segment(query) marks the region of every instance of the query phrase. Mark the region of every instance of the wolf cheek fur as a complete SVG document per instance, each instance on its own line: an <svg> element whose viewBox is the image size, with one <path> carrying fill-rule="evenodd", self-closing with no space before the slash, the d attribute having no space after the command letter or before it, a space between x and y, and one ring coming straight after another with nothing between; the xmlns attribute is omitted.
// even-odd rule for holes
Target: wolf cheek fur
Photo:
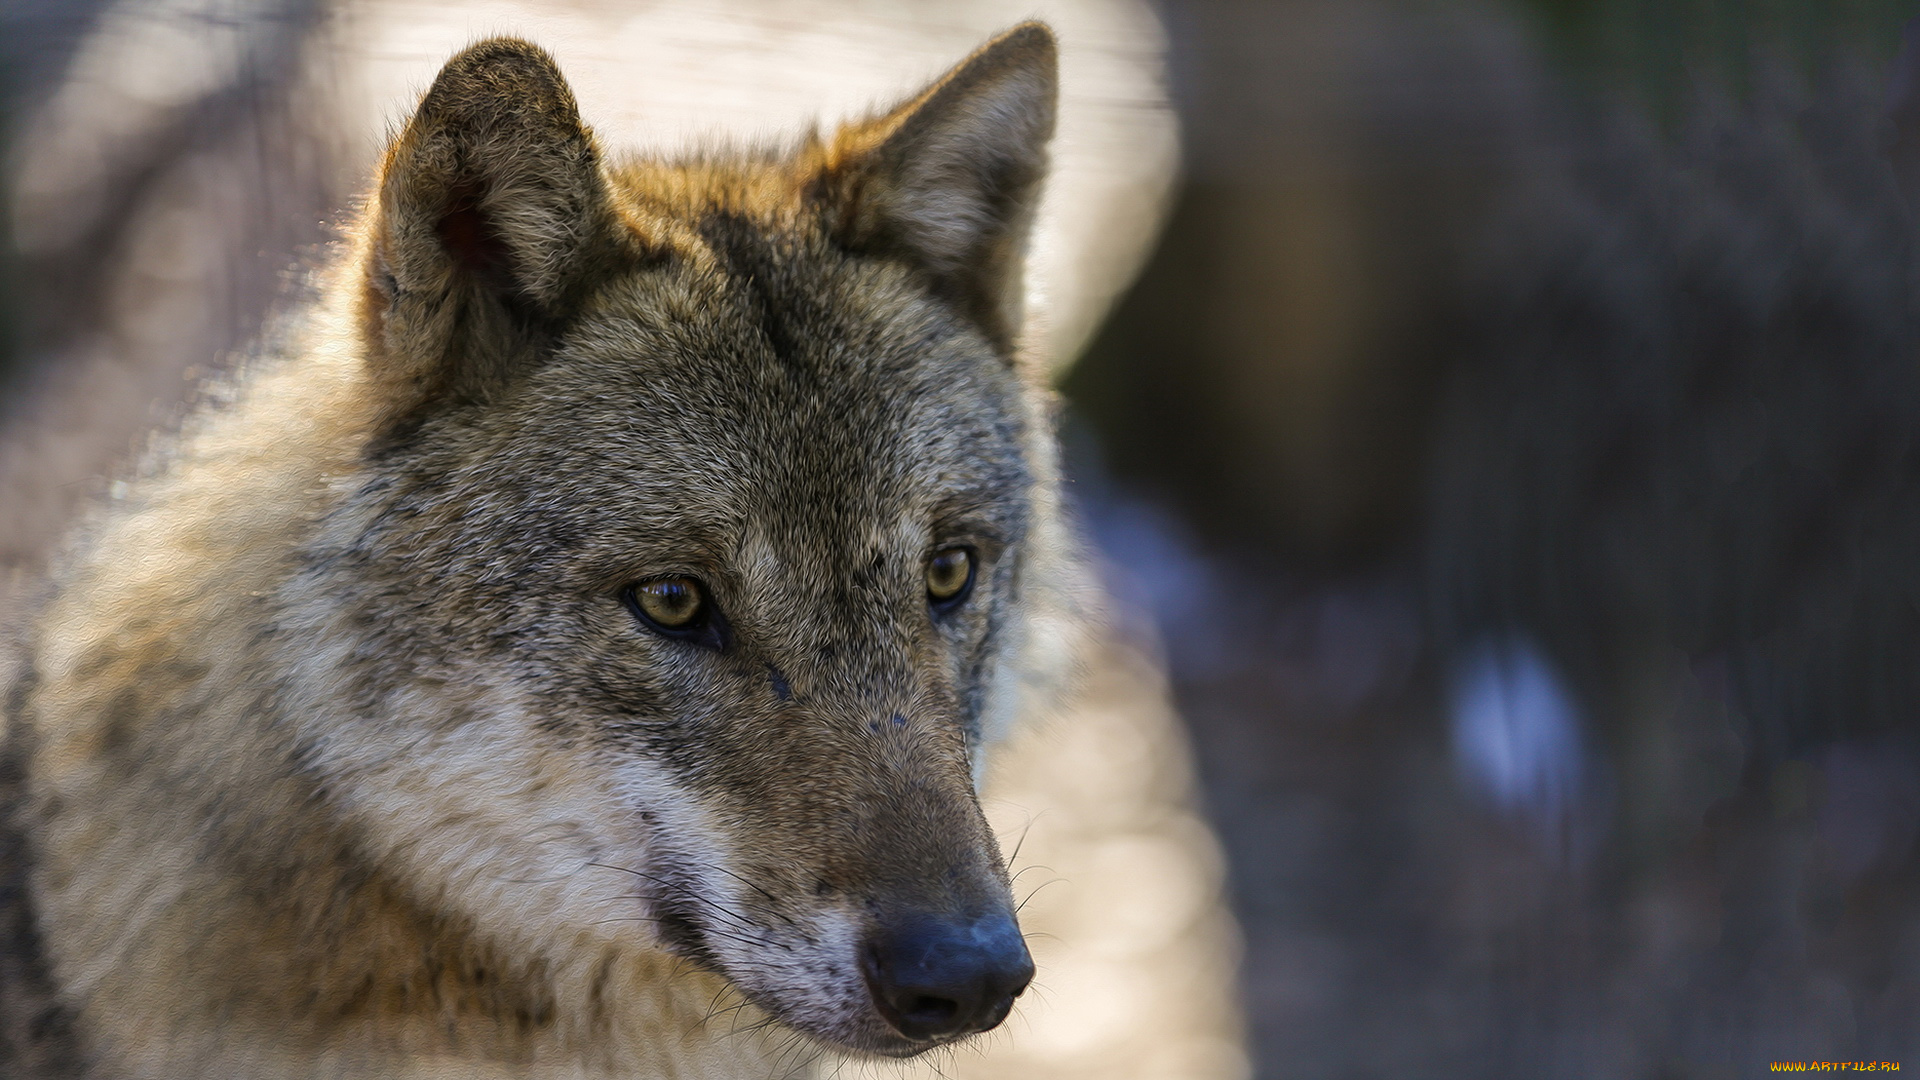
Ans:
<svg viewBox="0 0 1920 1080"><path fill-rule="evenodd" d="M1032 971L1011 910L1006 869L972 788L981 746L1023 687L1048 680L1071 575L1044 401L1015 362L1021 251L1053 122L1056 51L1049 31L1030 23L999 37L901 108L783 153L604 163L551 59L524 42L484 41L451 60L385 158L375 195L317 307L223 408L191 423L168 463L105 516L62 572L34 646L37 683L22 709L37 860L31 885L55 982L97 1076L394 1075L451 1068L468 1075L767 1076L780 1039L728 1038L702 1020L725 989L833 1051L909 1055L997 1024ZM637 604L642 587L680 606Z"/></svg>

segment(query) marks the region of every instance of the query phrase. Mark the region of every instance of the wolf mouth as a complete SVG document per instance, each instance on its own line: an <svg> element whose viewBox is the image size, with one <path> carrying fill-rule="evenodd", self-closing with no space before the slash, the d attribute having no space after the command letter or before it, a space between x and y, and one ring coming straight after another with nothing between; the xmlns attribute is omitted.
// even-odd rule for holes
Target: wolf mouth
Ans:
<svg viewBox="0 0 1920 1080"><path fill-rule="evenodd" d="M683 878L647 875L665 895L651 897L652 923L663 946L696 966L725 978L748 1000L782 1025L837 1051L905 1060L991 1029L1004 1020L1033 970L1022 945L1012 972L962 948L956 977L951 956L929 975L927 956L953 952L954 929L938 922L929 934L926 920L894 920L911 929L905 934L874 930L863 935L863 942L844 966L825 956L807 965L822 979L840 986L843 1007L827 1015L800 1006L817 996L736 977L714 943L716 938L752 947L794 953L794 944L741 913L695 894ZM819 949L824 943L796 927L808 948ZM714 925L713 913L724 913L731 920L725 927ZM842 972L849 967L860 974L850 986Z"/></svg>
<svg viewBox="0 0 1920 1080"><path fill-rule="evenodd" d="M655 902L654 926L661 941L667 950L685 958L699 967L717 973L723 973L717 958L708 945L701 928L692 915L682 904Z"/></svg>

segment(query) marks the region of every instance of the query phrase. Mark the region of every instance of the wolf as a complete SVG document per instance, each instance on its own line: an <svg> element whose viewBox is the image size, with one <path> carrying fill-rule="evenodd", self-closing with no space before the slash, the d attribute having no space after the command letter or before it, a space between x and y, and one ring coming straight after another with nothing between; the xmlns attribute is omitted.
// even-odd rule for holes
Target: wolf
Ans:
<svg viewBox="0 0 1920 1080"><path fill-rule="evenodd" d="M1012 28L900 106L785 148L607 159L550 56L519 39L483 40L449 60L393 142L313 301L88 525L52 577L7 718L38 958L76 1073L90 1077L758 1077L800 1074L819 1056L909 1057L996 1027L1033 976L1002 856L974 790L985 749L1031 697L1061 683L1076 609L1077 555L1060 506L1049 400L1022 354L1021 262L1056 113L1057 46L1045 25Z"/></svg>

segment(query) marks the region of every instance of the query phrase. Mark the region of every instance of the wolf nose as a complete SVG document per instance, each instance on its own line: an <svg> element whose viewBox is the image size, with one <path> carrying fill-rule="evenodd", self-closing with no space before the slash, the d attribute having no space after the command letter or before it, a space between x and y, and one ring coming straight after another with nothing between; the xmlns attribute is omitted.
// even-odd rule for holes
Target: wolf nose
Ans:
<svg viewBox="0 0 1920 1080"><path fill-rule="evenodd" d="M1031 979L1035 969L1018 927L1011 915L997 914L968 922L918 917L872 933L861 961L870 991L881 1015L904 1036L916 1040L956 1037L988 1030L1000 1023Z"/></svg>

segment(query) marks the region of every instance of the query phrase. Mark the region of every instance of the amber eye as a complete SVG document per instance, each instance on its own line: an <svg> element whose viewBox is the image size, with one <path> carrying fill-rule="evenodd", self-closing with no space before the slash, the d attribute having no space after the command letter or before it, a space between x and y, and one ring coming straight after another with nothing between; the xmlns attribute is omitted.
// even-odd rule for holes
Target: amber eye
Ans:
<svg viewBox="0 0 1920 1080"><path fill-rule="evenodd" d="M926 580L929 599L937 606L952 606L965 598L973 581L974 564L972 551L961 546L937 551L927 563Z"/></svg>
<svg viewBox="0 0 1920 1080"><path fill-rule="evenodd" d="M697 620L705 604L704 594L698 583L688 578L666 578L642 583L633 587L632 594L640 613L650 621L665 629L678 629L687 627Z"/></svg>
<svg viewBox="0 0 1920 1080"><path fill-rule="evenodd" d="M664 577L641 582L626 588L622 597L628 609L650 628L666 636L717 649L723 649L727 641L726 622L708 598L705 588L696 580L685 577Z"/></svg>

